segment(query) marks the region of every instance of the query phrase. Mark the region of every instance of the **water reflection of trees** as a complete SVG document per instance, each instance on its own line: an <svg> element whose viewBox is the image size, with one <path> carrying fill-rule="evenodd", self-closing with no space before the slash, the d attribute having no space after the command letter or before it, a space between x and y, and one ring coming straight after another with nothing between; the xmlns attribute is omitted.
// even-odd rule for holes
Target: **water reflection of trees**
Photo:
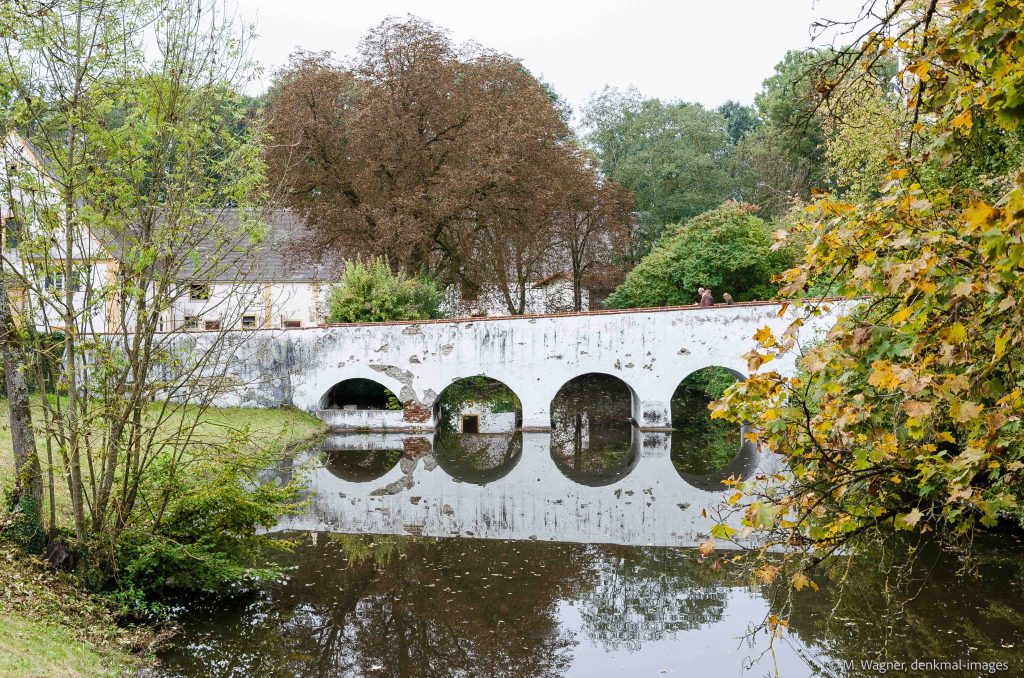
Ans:
<svg viewBox="0 0 1024 678"><path fill-rule="evenodd" d="M462 434L439 430L434 439L434 458L444 471L457 480L482 484L502 478L513 469L521 456L523 444L521 431L502 434Z"/></svg>
<svg viewBox="0 0 1024 678"><path fill-rule="evenodd" d="M718 472L730 464L740 451L741 437L737 426L719 419L711 419L708 404L720 397L726 388L736 380L735 376L725 368L709 367L697 371L686 377L679 385L673 395L671 402L672 421L675 431L673 435L671 457L673 465L682 474L700 476Z"/></svg>
<svg viewBox="0 0 1024 678"><path fill-rule="evenodd" d="M822 590L815 592L808 589L793 594L792 607L784 611L792 631L807 645L815 663L821 663L823 655L835 660L852 660L858 669L862 660L911 662L920 659L1008 662L1010 676L1024 667L1024 647L1020 636L1024 621L1024 575L1019 542L1011 549L1004 544L974 549L981 557L974 572L963 572L965 563L955 554L925 543L922 547L890 542L835 565L829 576L816 575ZM847 675L872 675L853 671ZM912 570L903 569L913 562Z"/></svg>
<svg viewBox="0 0 1024 678"><path fill-rule="evenodd" d="M643 644L718 622L724 615L729 594L725 584L726 574L701 561L693 550L604 546L595 548L599 556L594 562L594 586L576 601L588 637L608 650L626 649L637 651Z"/></svg>
<svg viewBox="0 0 1024 678"><path fill-rule="evenodd" d="M202 634L192 646L168 659L169 675L194 675L215 668L220 675L400 676L554 676L562 674L570 662L574 638L560 627L557 611L558 601L573 596L589 564L583 548L541 543L417 539L336 535L296 549L287 560L296 567L287 581L251 604L236 618L211 623L217 633Z"/></svg>
<svg viewBox="0 0 1024 678"><path fill-rule="evenodd" d="M586 374L569 381L559 391L552 403L551 455L556 464L565 475L582 484L609 484L628 474L637 461L631 418L632 414L632 394L627 385L619 379L605 374Z"/></svg>

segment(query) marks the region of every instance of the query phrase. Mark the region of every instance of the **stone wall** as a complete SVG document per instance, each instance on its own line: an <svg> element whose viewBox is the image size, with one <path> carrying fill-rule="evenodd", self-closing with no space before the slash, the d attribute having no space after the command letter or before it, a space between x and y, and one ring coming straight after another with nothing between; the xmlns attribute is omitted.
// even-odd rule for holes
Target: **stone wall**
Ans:
<svg viewBox="0 0 1024 678"><path fill-rule="evenodd" d="M671 427L670 398L681 380L692 372L711 365L725 367L741 378L747 375L747 362L742 356L754 347L753 333L767 325L779 336L798 315L792 307L782 313L778 304L736 304L704 308L690 307L507 318L368 324L230 333L224 351L231 359L224 367L234 383L233 391L219 400L222 405L273 406L288 404L315 413L321 398L335 383L352 378L369 378L392 390L405 405L406 423L415 428L433 428L432 409L439 392L458 378L482 375L501 381L516 393L523 404L523 430L547 430L550 426L550 404L561 386L575 377L594 372L620 377L631 389L633 417L645 431ZM808 321L796 334L801 345L808 345L833 326L840 310L856 302L826 303L827 311ZM761 368L793 373L794 357L790 354ZM202 333L190 339L202 343Z"/></svg>

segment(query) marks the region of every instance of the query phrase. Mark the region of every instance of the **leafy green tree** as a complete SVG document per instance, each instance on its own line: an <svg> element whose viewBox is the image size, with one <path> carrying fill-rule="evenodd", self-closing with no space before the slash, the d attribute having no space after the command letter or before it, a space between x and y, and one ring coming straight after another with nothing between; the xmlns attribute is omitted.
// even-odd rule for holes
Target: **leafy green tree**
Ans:
<svg viewBox="0 0 1024 678"><path fill-rule="evenodd" d="M330 288L327 301L329 322L338 323L428 319L438 317L442 295L436 284L430 279L424 276L411 277L401 272L396 273L382 256L365 261L358 259L345 262L344 270L339 283Z"/></svg>
<svg viewBox="0 0 1024 678"><path fill-rule="evenodd" d="M772 298L775 294L772 277L784 270L789 260L786 251L772 252L773 240L768 224L754 214L752 206L730 201L717 208L692 219L684 225L673 227L609 297L606 303L613 308L627 308L690 304L696 301L698 287L710 287L717 297L727 292L737 301Z"/></svg>
<svg viewBox="0 0 1024 678"><path fill-rule="evenodd" d="M729 100L714 110L724 117L726 123L728 136L731 143L735 145L750 132L760 126L761 122L755 107L743 105L733 100Z"/></svg>
<svg viewBox="0 0 1024 678"><path fill-rule="evenodd" d="M634 256L638 258L646 253L660 236L665 225L684 221L714 207L730 196L732 189L728 160L731 145L729 125L722 113L705 109L700 104L684 102L665 103L656 99L642 99L636 90L621 91L607 88L591 99L584 113L584 124L587 129L587 139L599 158L603 173L634 193L639 219Z"/></svg>

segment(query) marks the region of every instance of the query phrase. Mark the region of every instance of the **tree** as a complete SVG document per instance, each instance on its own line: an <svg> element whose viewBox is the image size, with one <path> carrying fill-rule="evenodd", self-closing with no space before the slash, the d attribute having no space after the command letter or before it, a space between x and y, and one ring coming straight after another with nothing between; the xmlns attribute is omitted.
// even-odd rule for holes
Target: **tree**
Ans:
<svg viewBox="0 0 1024 678"><path fill-rule="evenodd" d="M730 142L735 146L750 132L758 128L762 123L758 116L757 109L751 106L745 106L733 100L729 100L714 110L726 120L727 131Z"/></svg>
<svg viewBox="0 0 1024 678"><path fill-rule="evenodd" d="M394 273L385 259L379 257L363 261L358 259L346 261L339 283L331 286L327 297L328 321L333 323L374 322L436 318L442 295L432 280L423 276L412 277L400 272Z"/></svg>
<svg viewBox="0 0 1024 678"><path fill-rule="evenodd" d="M587 132L587 140L599 158L603 174L634 193L639 219L636 250L637 260L645 254L661 235L665 225L682 222L714 207L730 196L732 189L728 161L731 146L729 126L723 114L705 109L699 104L683 102L664 103L653 99L643 100L636 90L622 91L607 88L590 100L584 112L583 122Z"/></svg>
<svg viewBox="0 0 1024 678"><path fill-rule="evenodd" d="M990 159L985 167L1006 168L1001 174L981 174L974 150L980 145L1005 149L1024 123L1024 44L1019 33L1024 11L1018 4L988 1L952 3L929 2L868 3L867 30L843 76L855 80L878 60L898 56L910 124L896 148L881 194L852 203L830 194L817 199L802 224L813 238L803 261L786 273L781 293L800 301L823 279L848 298L866 298L815 346L801 345L792 338L802 321L799 317L782 337L763 329L756 334L760 347L746 356L753 376L732 388L716 406L715 416L753 424L757 440L788 463L789 473L739 484L730 505L742 506L742 522L760 534L756 571L764 582L781 577L796 589L808 586L815 567L842 553L863 549L899 530L970 548L972 535L1019 511L1024 465L1022 374L1024 359L1024 277L1021 236L1024 226L1024 189L1018 169L1004 157ZM773 359L798 352L802 374L788 379L770 368ZM729 539L734 529L723 522L713 534ZM817 313L821 302L807 301L804 313Z"/></svg>
<svg viewBox="0 0 1024 678"><path fill-rule="evenodd" d="M0 57L12 66L11 95L5 114L26 141L5 157L4 201L22 218L18 249L3 249L3 262L24 301L18 337L25 358L22 366L51 397L41 399L40 437L56 458L46 469L52 489L57 474L71 502L73 545L82 573L99 586L127 577L149 584L175 571L180 585L208 589L245 578L262 528L295 501L294 487L262 483L254 474L269 458L243 433L211 440L199 432L208 407L231 388L221 369L231 354L220 331L200 345L175 324L169 310L190 289L189 280L235 280L240 293L217 308L223 330L237 324L252 280L252 253L264 231L255 209L267 198L260 126L241 124L245 109L238 91L252 70L245 51L245 32L220 15L214 2L185 0L94 0L80 3L25 2L3 7L15 30L0 33ZM67 528L54 520L52 491L49 533L57 537ZM101 275L99 265L113 257L118 263ZM56 326L62 331L47 338L43 331Z"/></svg>
<svg viewBox="0 0 1024 678"><path fill-rule="evenodd" d="M772 252L773 240L767 223L753 214L752 206L729 201L717 208L692 219L684 225L670 228L668 233L626 278L607 300L608 305L614 308L646 307L691 304L696 300L698 287L709 287L718 294L728 291L736 300L765 299L774 297L775 289L771 283L773 275L784 270L787 264L786 252Z"/></svg>
<svg viewBox="0 0 1024 678"><path fill-rule="evenodd" d="M298 53L279 75L268 104L268 129L274 140L266 152L270 170L284 188L283 201L304 217L316 233L308 249L332 247L369 255L383 255L409 274L422 270L446 280L482 284L472 270L482 256L490 255L503 230L522 245L491 262L491 268L536 260L540 243L551 241L544 229L552 200L565 192L552 168L563 168L564 141L571 136L547 88L516 61L473 45L455 46L447 34L426 21L389 19L366 35L351 66L336 63L326 54Z"/></svg>

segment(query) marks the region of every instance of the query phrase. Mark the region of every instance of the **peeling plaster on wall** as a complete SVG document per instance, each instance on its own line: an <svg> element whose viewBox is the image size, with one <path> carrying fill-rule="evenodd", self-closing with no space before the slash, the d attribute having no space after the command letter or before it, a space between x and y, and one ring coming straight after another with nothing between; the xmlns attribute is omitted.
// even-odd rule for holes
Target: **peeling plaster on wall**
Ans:
<svg viewBox="0 0 1024 678"><path fill-rule="evenodd" d="M579 375L594 372L619 374L634 392L634 418L648 427L646 413L653 413L660 429L671 425L670 399L681 378L701 368L717 364L743 377L748 371L743 355L754 347L753 333L766 325L780 335L797 315L793 308L778 318L779 305L764 305L658 310L451 322L357 325L287 330L260 330L232 333L226 340L226 376L242 386L218 399L218 404L268 407L289 404L314 413L322 397L334 384L349 378L372 378L395 392L406 406L430 409L441 391L456 379L481 374L506 383L522 400L524 430L544 430L550 427L550 403L563 384ZM800 331L800 343L809 343L832 327L840 312L846 312L855 302L835 302L830 315L810 319ZM184 355L190 342L198 353L216 339L198 332L177 345ZM770 367L790 374L794 368L793 355L774 360ZM417 422L417 429L429 429L434 423L431 416ZM418 408L414 416L426 416Z"/></svg>

